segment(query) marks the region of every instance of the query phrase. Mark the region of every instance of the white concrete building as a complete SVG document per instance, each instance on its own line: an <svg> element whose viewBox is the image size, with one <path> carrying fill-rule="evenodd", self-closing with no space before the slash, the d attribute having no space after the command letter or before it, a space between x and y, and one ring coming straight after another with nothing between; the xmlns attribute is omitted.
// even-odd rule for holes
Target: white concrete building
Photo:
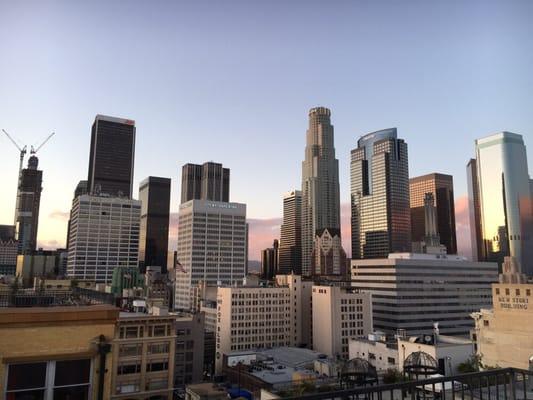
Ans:
<svg viewBox="0 0 533 400"><path fill-rule="evenodd" d="M103 283L111 283L113 270L118 267L138 267L139 236L140 222L141 202L137 200L114 197L90 195L81 195L74 199L71 212L67 272L68 277L80 280L88 280Z"/></svg>
<svg viewBox="0 0 533 400"><path fill-rule="evenodd" d="M399 368L398 349L397 339L389 340L383 332L373 332L365 338L350 339L349 344L349 359L358 358L362 358L368 361L379 371L383 371L392 368Z"/></svg>
<svg viewBox="0 0 533 400"><path fill-rule="evenodd" d="M365 336L373 330L372 321L372 297L370 293L359 291L349 287L331 286L312 286L312 293L313 344L313 349L332 357L339 357L343 359L348 359L349 353L349 340Z"/></svg>
<svg viewBox="0 0 533 400"><path fill-rule="evenodd" d="M492 301L491 284L498 279L498 267L496 263L472 262L455 255L394 253L385 259L374 259L352 260L351 265L352 284L355 288L372 293L373 307L373 323L375 328L392 335L402 328L408 336L433 333L433 322L439 322L440 330L443 334L468 336L474 324L469 314L483 308L490 307Z"/></svg>
<svg viewBox="0 0 533 400"><path fill-rule="evenodd" d="M211 201L207 200L191 200L180 205L177 256L179 264L176 269L176 280L175 307L182 310L197 309L199 305L191 300L198 297L194 292L198 287L198 283L202 281L209 285L230 285L242 280L246 274L246 259L247 245L246 222L246 204Z"/></svg>

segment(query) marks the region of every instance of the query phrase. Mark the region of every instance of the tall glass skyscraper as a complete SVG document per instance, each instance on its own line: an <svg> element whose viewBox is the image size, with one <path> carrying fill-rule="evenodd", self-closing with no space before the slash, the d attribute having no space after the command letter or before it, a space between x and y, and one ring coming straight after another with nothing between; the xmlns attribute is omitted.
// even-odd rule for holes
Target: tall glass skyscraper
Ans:
<svg viewBox="0 0 533 400"><path fill-rule="evenodd" d="M184 165L182 169L181 202L182 203L195 199L229 202L229 192L230 172L229 168L223 168L222 164L213 162L207 162L202 165L193 164L189 163Z"/></svg>
<svg viewBox="0 0 533 400"><path fill-rule="evenodd" d="M484 261L496 261L501 265L504 257L509 255L517 258L521 265L523 273L533 277L533 219L526 150L522 136L511 132L501 132L484 138L476 140L476 153L477 181L480 211L479 218L470 229L475 229L478 223L481 236L479 240L481 256ZM474 191L469 187L469 193Z"/></svg>
<svg viewBox="0 0 533 400"><path fill-rule="evenodd" d="M358 147L351 151L351 200L352 222L352 258L386 258L391 252L407 252L411 250L411 222L410 207L407 145L403 139L398 139L396 127L367 134L358 140Z"/></svg>
<svg viewBox="0 0 533 400"><path fill-rule="evenodd" d="M327 228L340 229L340 206L338 161L335 157L334 140L334 129L330 121L330 109L323 107L316 107L309 110L309 126L306 136L305 158L302 165L302 275L311 275L311 259L315 234L317 230Z"/></svg>

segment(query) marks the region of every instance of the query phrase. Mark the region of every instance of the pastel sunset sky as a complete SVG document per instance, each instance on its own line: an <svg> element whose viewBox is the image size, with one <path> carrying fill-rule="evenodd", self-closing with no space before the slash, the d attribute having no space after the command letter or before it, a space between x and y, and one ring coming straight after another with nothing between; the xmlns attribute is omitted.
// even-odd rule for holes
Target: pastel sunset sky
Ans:
<svg viewBox="0 0 533 400"><path fill-rule="evenodd" d="M454 175L458 234L461 253L469 255L465 164L474 154L474 140L504 129L524 135L530 163L533 157L533 1L423 1L414 0L254 1L20 1L0 0L0 126L23 144L38 145L52 130L57 133L38 154L44 175L38 241L45 248L64 246L68 214L76 182L87 177L90 129L96 113L135 119L137 130L134 194L140 181L150 175L172 178L171 250L176 247L176 215L179 199L181 165L188 162L218 161L231 169L231 200L247 204L251 230L250 259L259 259L259 251L279 235L283 193L300 186L308 108L321 105L331 108L337 156L339 160L344 244L349 252L349 154L361 134L394 126L409 145L410 176L439 172ZM0 224L12 224L19 153L3 134L0 138Z"/></svg>

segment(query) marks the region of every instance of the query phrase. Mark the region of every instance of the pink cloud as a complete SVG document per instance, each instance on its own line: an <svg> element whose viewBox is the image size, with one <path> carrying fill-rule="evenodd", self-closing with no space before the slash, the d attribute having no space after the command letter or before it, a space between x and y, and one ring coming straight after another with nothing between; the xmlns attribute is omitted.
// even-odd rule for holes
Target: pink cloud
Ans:
<svg viewBox="0 0 533 400"><path fill-rule="evenodd" d="M50 219L54 219L62 221L68 221L68 220L70 216L70 212L66 211L57 210L53 210L48 216Z"/></svg>
<svg viewBox="0 0 533 400"><path fill-rule="evenodd" d="M469 221L468 198L467 194L463 194L456 199L455 204L456 231L458 250L458 254L470 258L472 257L471 246Z"/></svg>

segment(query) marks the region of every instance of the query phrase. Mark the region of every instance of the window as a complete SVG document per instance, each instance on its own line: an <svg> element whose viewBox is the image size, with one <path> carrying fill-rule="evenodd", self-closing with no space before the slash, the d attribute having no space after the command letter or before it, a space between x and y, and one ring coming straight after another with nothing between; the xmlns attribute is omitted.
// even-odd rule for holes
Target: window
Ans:
<svg viewBox="0 0 533 400"><path fill-rule="evenodd" d="M116 394L121 394L132 393L140 391L140 386L138 382L122 382L117 384L116 389Z"/></svg>
<svg viewBox="0 0 533 400"><path fill-rule="evenodd" d="M121 357L125 357L140 356L142 353L142 344L128 344L126 345L120 345L119 350L119 356Z"/></svg>
<svg viewBox="0 0 533 400"><path fill-rule="evenodd" d="M371 360L375 360L376 359L375 354L369 352L368 354L368 358Z"/></svg>
<svg viewBox="0 0 533 400"><path fill-rule="evenodd" d="M168 362L164 361L159 361L157 362L152 362L147 364L146 369L147 372L163 371L168 370Z"/></svg>
<svg viewBox="0 0 533 400"><path fill-rule="evenodd" d="M391 357L389 357L387 358L388 364L395 364L395 358Z"/></svg>
<svg viewBox="0 0 533 400"><path fill-rule="evenodd" d="M483 320L484 327L485 326L489 326L489 321L487 320Z"/></svg>
<svg viewBox="0 0 533 400"><path fill-rule="evenodd" d="M141 368L141 364L139 363L123 363L118 365L117 369L117 373L118 375L122 375L140 373Z"/></svg>
<svg viewBox="0 0 533 400"><path fill-rule="evenodd" d="M91 359L83 359L79 360L53 361L44 362L19 364L12 364L8 365L7 395L6 398L11 399L44 399L49 400L56 399L60 400L67 399L87 399L90 387L91 363Z"/></svg>
<svg viewBox="0 0 533 400"><path fill-rule="evenodd" d="M161 354L168 353L169 351L169 343L152 343L148 345L148 354Z"/></svg>

